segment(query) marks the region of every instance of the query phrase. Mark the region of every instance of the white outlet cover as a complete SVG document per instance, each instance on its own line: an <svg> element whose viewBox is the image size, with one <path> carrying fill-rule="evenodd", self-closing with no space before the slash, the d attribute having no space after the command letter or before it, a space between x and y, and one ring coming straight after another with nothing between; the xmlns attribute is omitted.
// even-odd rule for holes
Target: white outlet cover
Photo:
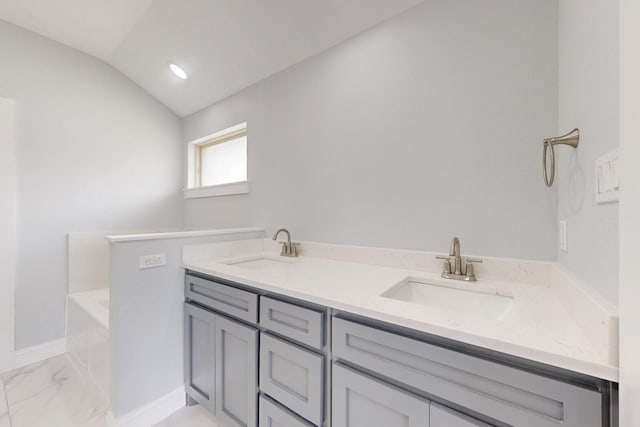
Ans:
<svg viewBox="0 0 640 427"><path fill-rule="evenodd" d="M139 257L139 269L145 269L158 267L166 265L167 261L166 254L154 254L150 255L144 255Z"/></svg>
<svg viewBox="0 0 640 427"><path fill-rule="evenodd" d="M619 150L615 149L597 159L595 165L595 199L598 204L618 202L620 190L620 165Z"/></svg>

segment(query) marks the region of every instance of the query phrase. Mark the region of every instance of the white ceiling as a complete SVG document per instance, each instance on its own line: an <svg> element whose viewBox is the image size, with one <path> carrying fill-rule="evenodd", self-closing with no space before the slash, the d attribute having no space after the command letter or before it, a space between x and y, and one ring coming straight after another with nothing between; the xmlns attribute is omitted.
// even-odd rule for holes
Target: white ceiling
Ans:
<svg viewBox="0 0 640 427"><path fill-rule="evenodd" d="M423 1L419 0L0 0L0 19L13 23L102 59L114 66L150 93L180 116L185 116L226 97L268 76L322 51ZM174 62L186 70L191 78L182 82L167 69L170 62Z"/></svg>

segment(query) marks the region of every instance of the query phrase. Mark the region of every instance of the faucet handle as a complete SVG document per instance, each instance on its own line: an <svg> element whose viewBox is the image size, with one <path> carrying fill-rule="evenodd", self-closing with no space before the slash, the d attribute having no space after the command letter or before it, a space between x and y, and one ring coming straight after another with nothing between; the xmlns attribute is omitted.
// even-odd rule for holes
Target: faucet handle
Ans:
<svg viewBox="0 0 640 427"><path fill-rule="evenodd" d="M478 259L468 258L467 260L466 258L465 274L469 279L469 281L476 281L476 278L473 263L483 263L482 259Z"/></svg>
<svg viewBox="0 0 640 427"><path fill-rule="evenodd" d="M436 259L440 259L445 261L443 264L443 274L451 274L452 270L451 271L451 266L450 257L448 256L436 256Z"/></svg>

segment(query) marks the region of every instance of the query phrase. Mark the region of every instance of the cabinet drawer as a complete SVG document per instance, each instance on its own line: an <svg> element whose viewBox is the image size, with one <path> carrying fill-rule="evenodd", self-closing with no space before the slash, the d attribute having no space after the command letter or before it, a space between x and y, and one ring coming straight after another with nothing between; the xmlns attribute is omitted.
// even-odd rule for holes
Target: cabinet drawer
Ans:
<svg viewBox="0 0 640 427"><path fill-rule="evenodd" d="M258 301L258 295L251 292L246 291L230 286L190 275L186 275L185 280L185 294L188 299L194 301L218 311L239 319L252 323L257 323Z"/></svg>
<svg viewBox="0 0 640 427"><path fill-rule="evenodd" d="M370 427L374 426L395 427L429 427L429 401L363 374L334 363L333 367L332 402L332 427Z"/></svg>
<svg viewBox="0 0 640 427"><path fill-rule="evenodd" d="M294 415L279 405L261 395L259 405L259 427L312 427L314 425Z"/></svg>
<svg viewBox="0 0 640 427"><path fill-rule="evenodd" d="M263 327L288 338L310 346L314 348L321 349L324 344L324 313L281 301L268 297L262 297L260 303L260 323Z"/></svg>
<svg viewBox="0 0 640 427"><path fill-rule="evenodd" d="M260 350L260 389L269 396L316 425L321 425L324 417L323 405L324 391L324 357L264 333L261 335Z"/></svg>
<svg viewBox="0 0 640 427"><path fill-rule="evenodd" d="M332 324L332 348L334 356L353 363L384 376L455 404L504 423L521 427L556 427L561 424L565 427L598 427L602 425L602 396L598 391L577 386L530 373L526 371L481 359L420 341L335 317Z"/></svg>
<svg viewBox="0 0 640 427"><path fill-rule="evenodd" d="M430 427L493 427L488 424L484 423L445 407L436 403L432 402L430 408Z"/></svg>

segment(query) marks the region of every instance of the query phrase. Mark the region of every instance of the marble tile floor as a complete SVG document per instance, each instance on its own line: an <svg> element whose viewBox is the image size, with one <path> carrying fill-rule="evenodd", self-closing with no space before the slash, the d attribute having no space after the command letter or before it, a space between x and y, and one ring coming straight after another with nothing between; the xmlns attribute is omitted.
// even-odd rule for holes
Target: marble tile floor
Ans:
<svg viewBox="0 0 640 427"><path fill-rule="evenodd" d="M112 415L100 397L99 391L89 383L85 382L83 378L66 355L62 355L5 373L0 376L0 427L112 427L114 423ZM201 407L196 406L181 409L157 425L157 427L221 427L212 416Z"/></svg>
<svg viewBox="0 0 640 427"><path fill-rule="evenodd" d="M0 427L11 427L10 419L9 416L7 400L6 395L4 391L4 384L0 378Z"/></svg>
<svg viewBox="0 0 640 427"><path fill-rule="evenodd" d="M5 373L0 376L0 385L2 386L0 408L0 427L110 427L113 423L111 415L100 397L98 389L86 382L75 368L66 355L62 355Z"/></svg>
<svg viewBox="0 0 640 427"><path fill-rule="evenodd" d="M202 407L198 405L190 407L186 407L176 412L161 422L155 425L154 427L225 427L221 423L217 422L213 415L212 415Z"/></svg>

